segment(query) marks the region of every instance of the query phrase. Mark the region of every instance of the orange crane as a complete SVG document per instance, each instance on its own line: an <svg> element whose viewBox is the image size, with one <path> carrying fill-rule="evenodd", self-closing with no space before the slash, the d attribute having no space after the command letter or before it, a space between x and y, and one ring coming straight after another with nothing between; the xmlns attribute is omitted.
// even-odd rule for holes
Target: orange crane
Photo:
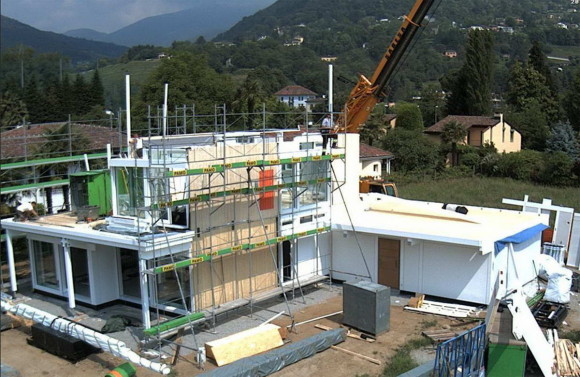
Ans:
<svg viewBox="0 0 580 377"><path fill-rule="evenodd" d="M352 90L343 110L331 133L357 133L367 120L375 105L386 96L385 89L396 68L420 27L422 22L435 0L416 0L409 14L405 17L403 22L397 33L391 42L381 60L375 70L373 76L369 79L363 75L359 75L359 81Z"/></svg>

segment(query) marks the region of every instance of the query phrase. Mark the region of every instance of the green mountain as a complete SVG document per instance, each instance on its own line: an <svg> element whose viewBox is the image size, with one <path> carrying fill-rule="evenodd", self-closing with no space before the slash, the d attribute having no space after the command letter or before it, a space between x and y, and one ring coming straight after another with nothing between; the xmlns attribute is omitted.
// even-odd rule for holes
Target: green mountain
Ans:
<svg viewBox="0 0 580 377"><path fill-rule="evenodd" d="M0 25L1 50L22 46L27 46L32 48L38 53L48 53L55 52L70 57L73 63L88 61L94 61L99 58L116 58L123 54L128 48L114 44L75 38L51 32L42 31L5 16L1 16Z"/></svg>
<svg viewBox="0 0 580 377"><path fill-rule="evenodd" d="M201 0L192 3L191 8L176 12L159 15L146 18L111 33L102 33L87 29L74 30L64 33L67 35L114 43L126 46L132 46L142 44L148 44L164 46L169 46L175 40L194 40L201 36L209 40L229 28L245 17L273 3L275 0L248 0L235 2L227 0Z"/></svg>

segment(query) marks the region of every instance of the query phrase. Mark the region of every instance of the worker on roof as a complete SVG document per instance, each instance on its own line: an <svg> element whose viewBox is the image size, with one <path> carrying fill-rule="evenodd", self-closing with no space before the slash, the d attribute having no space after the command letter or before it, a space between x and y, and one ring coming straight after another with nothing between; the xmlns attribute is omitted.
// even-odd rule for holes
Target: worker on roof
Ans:
<svg viewBox="0 0 580 377"><path fill-rule="evenodd" d="M16 215L13 221L19 221L34 220L38 219L39 216L36 210L37 203L33 201L32 202L28 202L20 204L16 209Z"/></svg>

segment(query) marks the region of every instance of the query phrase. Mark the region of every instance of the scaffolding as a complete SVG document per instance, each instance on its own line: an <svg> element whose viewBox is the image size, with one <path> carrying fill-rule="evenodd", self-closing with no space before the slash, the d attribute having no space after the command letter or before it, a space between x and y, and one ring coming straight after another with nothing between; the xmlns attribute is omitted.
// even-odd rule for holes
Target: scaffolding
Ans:
<svg viewBox="0 0 580 377"><path fill-rule="evenodd" d="M131 173L126 166L114 174L118 183L121 176L127 191L144 198L131 203L138 222L145 222L145 233L137 237L145 334L156 338L159 346L167 342L163 337L180 327L189 326L195 339L195 324L208 321L214 329L217 316L241 307L250 307L250 316L262 301L279 296L283 297L287 309L285 314L293 320L291 301L301 297L304 301L303 286L329 280L330 264L330 249L322 250L320 237L330 237L330 196L342 184L333 180L332 162L346 157L343 149L323 150L321 137L316 129L311 129L308 120L311 114L300 114L305 125L289 130L266 128L267 118L273 115L264 111L252 117L262 119L262 129L247 131L232 131L230 127L243 121L247 114L227 114L224 106L217 107L211 125L202 125L195 109L184 107L165 119L149 110L148 135L143 141L147 151L143 159L134 159ZM176 310L182 316L163 322L161 313ZM167 235L182 231L181 241ZM302 138L287 148L288 141L295 137ZM150 320L150 311L156 311L155 321ZM144 182L142 188L135 182ZM135 179L127 179L132 173Z"/></svg>

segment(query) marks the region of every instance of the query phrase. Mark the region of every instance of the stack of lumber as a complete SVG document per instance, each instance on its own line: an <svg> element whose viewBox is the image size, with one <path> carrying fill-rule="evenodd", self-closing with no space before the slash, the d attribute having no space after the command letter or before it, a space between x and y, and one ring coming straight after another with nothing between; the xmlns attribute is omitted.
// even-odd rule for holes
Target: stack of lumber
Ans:
<svg viewBox="0 0 580 377"><path fill-rule="evenodd" d="M231 335L227 337L205 343L205 347L207 356L215 360L217 365L220 366L231 363L240 359L279 347L283 345L283 340L279 330L281 327L271 324L267 324L262 326L257 327Z"/></svg>
<svg viewBox="0 0 580 377"><path fill-rule="evenodd" d="M567 339L560 339L555 342L556 365L558 374L561 377L566 377L570 376L575 377L580 377L580 343L575 344Z"/></svg>

